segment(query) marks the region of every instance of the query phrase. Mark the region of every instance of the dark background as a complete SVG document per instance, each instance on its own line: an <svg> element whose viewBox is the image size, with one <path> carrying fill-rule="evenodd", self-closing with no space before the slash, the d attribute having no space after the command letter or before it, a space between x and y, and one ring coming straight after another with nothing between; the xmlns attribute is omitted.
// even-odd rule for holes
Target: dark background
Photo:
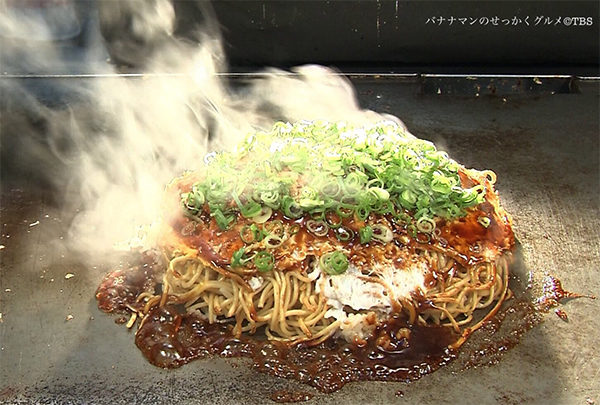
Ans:
<svg viewBox="0 0 600 405"><path fill-rule="evenodd" d="M598 75L599 63L599 1L437 1L341 0L335 1L301 0L253 1L239 0L213 0L212 4L224 38L226 52L233 69L242 71L265 66L287 67L307 63L333 65L344 71L369 70L406 73L532 73ZM192 36L197 25L207 13L200 2L180 0L175 2L178 19L177 35ZM102 24L107 37L119 35L121 39L127 36L127 24L125 20L118 28L113 24ZM564 17L592 17L592 26L564 25ZM112 55L126 64L137 65L135 52L123 56L114 51ZM101 2L101 7L110 6L110 2ZM498 16L497 26L491 21ZM439 16L445 19L439 26ZM456 18L450 26L450 17ZM513 24L514 18L522 23Z"/></svg>
<svg viewBox="0 0 600 405"><path fill-rule="evenodd" d="M344 72L492 74L559 74L583 76L599 76L600 1L489 1L302 0L173 0L177 18L174 35L195 42L207 31L221 35L229 69L233 72L255 71L267 66L284 68L311 63L332 66ZM63 63L56 67L23 63L23 57L17 57L19 49L32 46L30 38L14 39L2 44L7 39L0 26L0 51L2 74L63 74L92 73L93 67L89 62L97 61L95 73L102 69L107 58L119 67L120 72L144 72L153 49L172 38L164 33L149 36L135 33L133 28L135 15L152 8L162 0L71 0L77 12L77 35L53 40L59 47ZM10 0L2 7L17 8L37 8L40 15L57 7L63 0ZM107 51L96 52L101 32ZM565 18L585 18L565 25Z"/></svg>

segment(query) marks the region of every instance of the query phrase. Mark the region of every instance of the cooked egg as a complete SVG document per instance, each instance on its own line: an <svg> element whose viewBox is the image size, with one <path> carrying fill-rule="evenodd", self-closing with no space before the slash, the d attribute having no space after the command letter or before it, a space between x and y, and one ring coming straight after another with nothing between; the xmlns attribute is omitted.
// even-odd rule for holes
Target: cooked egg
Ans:
<svg viewBox="0 0 600 405"><path fill-rule="evenodd" d="M348 341L352 341L356 338L361 339L369 336L375 326L373 319L373 313L378 318L384 318L392 309L392 301L410 297L413 292L425 292L425 275L428 270L428 265L423 259L409 264L406 268L400 269L389 266L381 266L370 271L371 276L378 276L382 283L368 280L356 266L350 265L345 273L338 275L330 275L323 273L318 265L308 276L316 281L316 292L322 292L327 299L327 304L331 307L324 316L341 321L339 335ZM350 309L361 313L353 313L346 311Z"/></svg>

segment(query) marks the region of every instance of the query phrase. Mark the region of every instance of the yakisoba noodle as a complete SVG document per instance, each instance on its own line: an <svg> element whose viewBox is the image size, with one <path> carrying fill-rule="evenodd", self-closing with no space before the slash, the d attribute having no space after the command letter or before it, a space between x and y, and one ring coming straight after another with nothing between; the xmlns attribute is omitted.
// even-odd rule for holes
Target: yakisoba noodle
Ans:
<svg viewBox="0 0 600 405"><path fill-rule="evenodd" d="M429 143L413 137L392 121L357 127L344 123L304 122L296 124L279 123L269 132L252 134L236 152L215 154L203 169L185 174L172 182L167 191L176 205L166 204L167 211L159 232L159 244L168 262L160 294L146 292L138 297L146 313L156 305L183 304L187 312L201 314L210 323L230 323L234 335L263 331L269 339L316 344L336 334L355 343L368 338L377 324L402 313L410 324L443 325L461 333L457 346L486 319L493 315L508 296L508 271L514 239L509 216L499 205L493 172L465 169Z"/></svg>

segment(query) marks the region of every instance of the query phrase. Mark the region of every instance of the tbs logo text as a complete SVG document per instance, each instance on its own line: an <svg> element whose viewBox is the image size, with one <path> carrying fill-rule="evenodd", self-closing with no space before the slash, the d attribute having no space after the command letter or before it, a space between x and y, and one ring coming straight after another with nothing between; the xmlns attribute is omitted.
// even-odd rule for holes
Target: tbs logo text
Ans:
<svg viewBox="0 0 600 405"><path fill-rule="evenodd" d="M592 26L593 24L593 17L589 16L590 17L564 17L563 20L563 24L566 26Z"/></svg>

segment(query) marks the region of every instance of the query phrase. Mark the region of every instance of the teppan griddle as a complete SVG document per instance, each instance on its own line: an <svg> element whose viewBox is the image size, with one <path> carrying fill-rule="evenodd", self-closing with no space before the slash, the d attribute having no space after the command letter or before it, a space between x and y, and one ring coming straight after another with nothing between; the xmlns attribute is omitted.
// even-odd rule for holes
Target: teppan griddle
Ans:
<svg viewBox="0 0 600 405"><path fill-rule="evenodd" d="M497 364L476 366L463 371L464 357L413 383L385 382L350 383L334 394L324 394L294 381L274 378L254 371L247 361L215 358L195 361L177 370L161 370L149 364L135 346L132 333L96 308L94 292L107 267L55 243L65 236L71 215L56 204L61 190L49 190L34 173L38 171L20 164L19 154L30 144L25 139L43 136L43 128L36 126L25 107L5 91L2 96L2 182L0 256L0 403L95 403L118 404L145 403L251 404L267 402L275 390L305 391L315 395L309 403L410 403L429 404L452 403L532 403L589 404L600 401L600 350L598 346L598 301L579 299L561 305L568 315L568 323L549 312L543 323L525 334L520 343L502 356ZM468 167L493 169L498 175L497 189L507 210L513 215L515 232L520 243L513 285L522 288L531 272L534 287L524 293L534 300L546 273L559 277L567 289L585 294L600 295L600 191L598 82L563 78L500 78L364 76L353 76L361 106L400 117L414 135L432 140ZM16 78L38 87L63 78ZM481 342L475 341L468 350L473 353ZM67 80L94 80L90 78L73 78Z"/></svg>

